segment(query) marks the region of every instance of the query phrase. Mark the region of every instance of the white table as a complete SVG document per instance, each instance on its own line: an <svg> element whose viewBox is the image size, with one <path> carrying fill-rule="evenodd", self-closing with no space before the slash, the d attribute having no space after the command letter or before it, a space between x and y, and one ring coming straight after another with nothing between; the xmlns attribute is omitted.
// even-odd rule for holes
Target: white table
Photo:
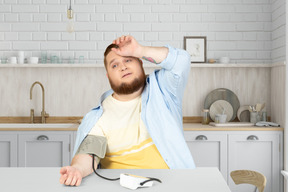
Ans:
<svg viewBox="0 0 288 192"><path fill-rule="evenodd" d="M133 190L121 187L118 181L108 181L98 177L94 173L83 179L81 185L77 187L66 186L59 183L60 173L59 174L60 168L0 168L0 191L7 192L27 192L40 192L38 191L45 192L47 191L52 192L65 192L69 191L86 192L128 192ZM197 168L193 170L133 170L135 169L117 170L113 169L107 170L103 169L98 171L101 175L113 178L118 177L120 173L128 173L142 176L159 178L163 183L154 182L153 188L142 188L137 190L141 192L168 192L172 191L181 192L231 192L221 174L217 168Z"/></svg>

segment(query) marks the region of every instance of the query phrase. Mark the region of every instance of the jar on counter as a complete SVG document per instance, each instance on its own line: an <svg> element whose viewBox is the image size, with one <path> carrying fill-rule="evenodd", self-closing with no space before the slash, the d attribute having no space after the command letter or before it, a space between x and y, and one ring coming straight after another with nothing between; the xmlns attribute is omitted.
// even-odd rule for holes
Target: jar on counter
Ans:
<svg viewBox="0 0 288 192"><path fill-rule="evenodd" d="M205 124L203 125L209 124L209 109L203 109L202 112L202 124Z"/></svg>

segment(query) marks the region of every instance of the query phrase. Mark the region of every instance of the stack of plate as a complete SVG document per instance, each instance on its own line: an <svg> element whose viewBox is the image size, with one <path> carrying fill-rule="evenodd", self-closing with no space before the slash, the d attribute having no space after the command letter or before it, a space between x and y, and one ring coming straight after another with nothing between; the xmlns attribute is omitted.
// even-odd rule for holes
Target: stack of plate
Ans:
<svg viewBox="0 0 288 192"><path fill-rule="evenodd" d="M209 93L205 99L204 104L204 108L206 109L210 109L210 116L213 121L215 121L215 115L218 114L222 114L223 110L225 110L225 114L227 115L227 121L232 121L236 118L237 112L240 106L240 103L238 98L235 93L228 89L222 88L218 88L220 89L216 89Z"/></svg>

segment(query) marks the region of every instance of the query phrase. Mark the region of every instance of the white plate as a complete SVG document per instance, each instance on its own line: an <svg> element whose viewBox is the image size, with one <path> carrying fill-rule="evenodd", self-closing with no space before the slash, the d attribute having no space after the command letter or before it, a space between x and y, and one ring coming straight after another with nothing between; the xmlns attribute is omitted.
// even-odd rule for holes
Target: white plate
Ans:
<svg viewBox="0 0 288 192"><path fill-rule="evenodd" d="M215 121L215 115L218 114L222 114L223 110L224 108L225 110L224 114L228 115L227 116L226 122L231 120L233 115L233 109L232 105L228 102L224 100L218 100L214 102L210 107L210 116L213 121Z"/></svg>
<svg viewBox="0 0 288 192"><path fill-rule="evenodd" d="M250 122L250 115L249 106L247 105L243 105L245 106L242 106L238 109L237 114L237 116L240 122Z"/></svg>

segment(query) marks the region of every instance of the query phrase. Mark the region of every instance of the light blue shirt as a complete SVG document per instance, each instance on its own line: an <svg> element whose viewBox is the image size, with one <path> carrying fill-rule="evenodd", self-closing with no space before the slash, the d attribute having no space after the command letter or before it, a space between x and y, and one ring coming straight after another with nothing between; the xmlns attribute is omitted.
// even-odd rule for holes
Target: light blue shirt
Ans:
<svg viewBox="0 0 288 192"><path fill-rule="evenodd" d="M165 60L158 65L162 67L160 70L156 70L147 77L146 84L141 96L141 117L155 145L163 158L170 169L176 169L195 168L195 165L192 156L184 138L182 119L182 100L190 69L190 56L186 51L168 46L169 52ZM110 90L101 95L100 105L87 113L83 119L81 124L78 129L74 150L74 156L81 143L96 123L103 113L102 101L114 92Z"/></svg>

